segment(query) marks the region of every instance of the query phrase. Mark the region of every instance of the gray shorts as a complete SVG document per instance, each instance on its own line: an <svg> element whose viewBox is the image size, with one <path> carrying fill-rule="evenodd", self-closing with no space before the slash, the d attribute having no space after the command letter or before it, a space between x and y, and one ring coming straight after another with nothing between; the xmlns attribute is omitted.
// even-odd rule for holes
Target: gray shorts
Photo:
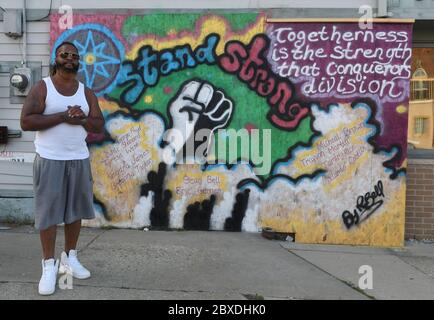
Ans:
<svg viewBox="0 0 434 320"><path fill-rule="evenodd" d="M93 219L95 216L93 206L93 201L92 178L90 163L89 159L79 160L53 160L42 158L36 153L33 168L33 178L35 209L35 228L39 230L44 230L51 226L62 223L69 224L81 219Z"/></svg>

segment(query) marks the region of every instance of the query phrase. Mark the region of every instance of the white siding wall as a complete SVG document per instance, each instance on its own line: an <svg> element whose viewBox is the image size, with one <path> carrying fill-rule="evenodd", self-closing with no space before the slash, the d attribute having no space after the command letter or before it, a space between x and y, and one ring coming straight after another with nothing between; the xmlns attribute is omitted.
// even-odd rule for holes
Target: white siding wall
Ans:
<svg viewBox="0 0 434 320"><path fill-rule="evenodd" d="M42 62L42 76L47 76L49 68L49 22L29 22L27 26L28 33L27 40L27 61L37 61ZM0 161L0 189L17 190L30 190L32 187L32 175L31 164L27 163L19 163ZM19 121L22 104L11 104L9 97L9 73L0 73L0 126L7 126L11 130L21 130ZM21 61L22 39L13 39L4 35L3 30L3 21L0 21L0 62L15 61ZM33 142L34 136L34 132L22 132L21 138L10 138L7 144L0 144L0 153L6 154L6 152L23 153L34 153L34 147Z"/></svg>

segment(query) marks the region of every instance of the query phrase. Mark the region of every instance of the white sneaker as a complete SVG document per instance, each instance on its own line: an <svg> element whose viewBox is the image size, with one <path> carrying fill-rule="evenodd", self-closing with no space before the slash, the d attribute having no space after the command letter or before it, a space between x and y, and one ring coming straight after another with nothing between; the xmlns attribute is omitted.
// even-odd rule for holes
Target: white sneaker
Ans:
<svg viewBox="0 0 434 320"><path fill-rule="evenodd" d="M57 276L59 264L59 260L50 259L46 260L42 260L42 275L39 284L38 288L39 294L44 295L50 295L54 293L56 285L57 280Z"/></svg>
<svg viewBox="0 0 434 320"><path fill-rule="evenodd" d="M91 275L89 271L78 261L76 250L70 250L68 255L67 256L66 252L62 252L60 262L59 273L63 274L69 272L73 271L72 272L73 277L79 279L86 279L90 277Z"/></svg>

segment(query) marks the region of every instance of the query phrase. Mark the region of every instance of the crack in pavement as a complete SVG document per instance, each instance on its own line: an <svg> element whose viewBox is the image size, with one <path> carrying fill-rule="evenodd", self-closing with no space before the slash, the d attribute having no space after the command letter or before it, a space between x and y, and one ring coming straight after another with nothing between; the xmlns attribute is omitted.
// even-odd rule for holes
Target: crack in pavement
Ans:
<svg viewBox="0 0 434 320"><path fill-rule="evenodd" d="M371 300L376 300L376 298L368 294L362 290L358 288L353 284L350 282L341 279L332 274L313 263L299 255L289 249L285 248L281 243L280 245L281 247L290 253L294 255L312 266L319 270L323 272L342 283L347 286L351 288L353 290L363 295Z"/></svg>
<svg viewBox="0 0 434 320"><path fill-rule="evenodd" d="M423 270L409 262L404 260L398 255L393 255L403 262L413 268L425 275L429 277L430 278L434 279L434 275L427 273ZM420 257L415 257L413 256L409 258L418 258Z"/></svg>
<svg viewBox="0 0 434 320"><path fill-rule="evenodd" d="M98 234L85 245L80 251L83 252L94 242L102 235L108 231L109 230L104 230Z"/></svg>

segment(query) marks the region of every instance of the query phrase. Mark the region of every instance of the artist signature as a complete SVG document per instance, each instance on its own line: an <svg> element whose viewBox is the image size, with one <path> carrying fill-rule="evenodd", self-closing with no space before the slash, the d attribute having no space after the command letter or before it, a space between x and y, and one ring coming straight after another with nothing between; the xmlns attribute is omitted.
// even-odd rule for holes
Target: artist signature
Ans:
<svg viewBox="0 0 434 320"><path fill-rule="evenodd" d="M380 179L375 186L373 192L368 192L364 195L360 195L357 199L356 206L352 213L346 209L342 214L343 221L348 230L355 225L357 225L368 218L370 216L383 204L384 193L383 184Z"/></svg>

